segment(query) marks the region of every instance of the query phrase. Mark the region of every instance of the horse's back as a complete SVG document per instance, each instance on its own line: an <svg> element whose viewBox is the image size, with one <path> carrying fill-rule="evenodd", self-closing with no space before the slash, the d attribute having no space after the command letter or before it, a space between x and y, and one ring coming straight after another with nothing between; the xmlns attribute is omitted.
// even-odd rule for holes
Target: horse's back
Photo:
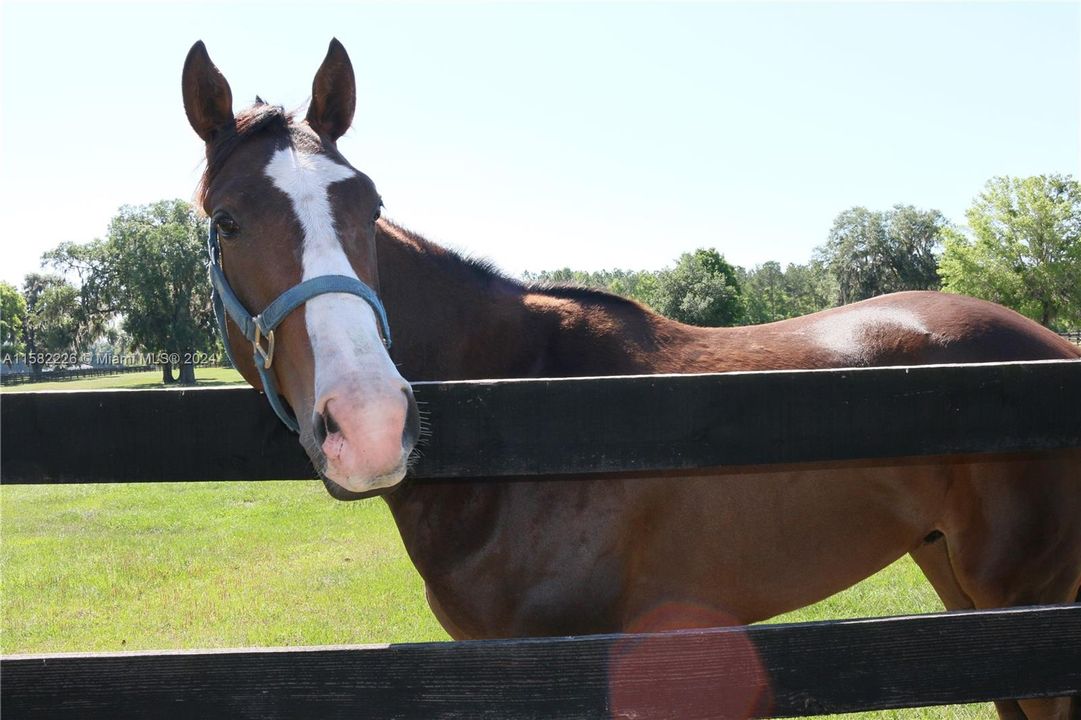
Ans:
<svg viewBox="0 0 1081 720"><path fill-rule="evenodd" d="M863 366L906 364L993 362L1081 358L1081 349L1027 317L997 304L965 296L928 291L913 291L875 297L864 301L767 326L786 335L796 334L804 338L820 359L812 364Z"/></svg>

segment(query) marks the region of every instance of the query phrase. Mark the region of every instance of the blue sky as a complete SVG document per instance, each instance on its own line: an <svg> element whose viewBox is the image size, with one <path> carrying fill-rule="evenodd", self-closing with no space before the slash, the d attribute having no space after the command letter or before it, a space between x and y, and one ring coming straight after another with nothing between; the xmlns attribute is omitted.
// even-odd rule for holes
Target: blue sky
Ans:
<svg viewBox="0 0 1081 720"><path fill-rule="evenodd" d="M736 264L806 261L839 212L856 204L881 209L899 202L940 209L956 222L990 176L1078 172L1081 101L1081 11L1076 3L886 3L494 4L92 3L2 3L2 103L0 107L0 209L5 225L0 279L19 283L44 251L64 240L85 241L102 235L118 206L193 195L203 149L183 116L179 78L187 48L201 38L232 85L238 108L259 95L288 107L303 106L330 36L345 43L358 74L359 96L355 128L339 143L345 156L375 180L391 217L432 239L492 260L510 273L551 268L660 268L695 247L716 247Z"/></svg>

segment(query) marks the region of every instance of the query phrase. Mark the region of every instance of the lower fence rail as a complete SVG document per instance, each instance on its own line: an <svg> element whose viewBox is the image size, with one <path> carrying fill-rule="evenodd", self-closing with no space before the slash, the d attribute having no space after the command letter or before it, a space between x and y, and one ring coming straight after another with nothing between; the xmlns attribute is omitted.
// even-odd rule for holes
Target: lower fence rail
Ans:
<svg viewBox="0 0 1081 720"><path fill-rule="evenodd" d="M1020 698L1067 696L1081 692L1081 604L785 625L764 625L663 633L373 646L10 656L0 659L0 700L5 718L418 718L489 718L496 719L785 717Z"/></svg>

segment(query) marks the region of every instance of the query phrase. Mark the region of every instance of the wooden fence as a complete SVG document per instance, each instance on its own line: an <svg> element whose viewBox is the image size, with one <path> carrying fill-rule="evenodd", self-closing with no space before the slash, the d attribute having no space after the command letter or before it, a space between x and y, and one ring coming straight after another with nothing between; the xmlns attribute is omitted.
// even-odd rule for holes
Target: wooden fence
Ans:
<svg viewBox="0 0 1081 720"><path fill-rule="evenodd" d="M30 372L21 373L7 373L0 376L0 386L8 386L76 379L81 379L153 370L156 366L148 365L144 366L122 366L79 368L64 368L45 371L37 375Z"/></svg>
<svg viewBox="0 0 1081 720"><path fill-rule="evenodd" d="M1081 330L1074 330L1076 331L1071 331L1059 333L1061 337L1075 344L1081 345Z"/></svg>
<svg viewBox="0 0 1081 720"><path fill-rule="evenodd" d="M0 704L6 717L243 717L548 718L788 716L1081 693L1081 604L981 612L633 635L356 647L8 656L0 660ZM1016 453L1081 447L1081 362L1049 362L618 378L422 383L413 386L434 432L413 475L418 480L528 476L597 478L625 473L849 460L893 462L900 457ZM123 482L311 478L310 465L295 441L253 391L234 389L7 394L0 398L3 483Z"/></svg>

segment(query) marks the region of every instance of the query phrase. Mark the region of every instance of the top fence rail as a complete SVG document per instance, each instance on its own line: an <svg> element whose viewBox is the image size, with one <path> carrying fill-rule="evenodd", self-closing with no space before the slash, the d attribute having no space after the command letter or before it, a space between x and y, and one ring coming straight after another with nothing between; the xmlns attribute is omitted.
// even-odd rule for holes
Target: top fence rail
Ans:
<svg viewBox="0 0 1081 720"><path fill-rule="evenodd" d="M1081 447L1081 361L1043 361L1017 363L689 375L421 383L413 386L433 432L411 474L416 479L499 478L534 476L593 477L608 473L671 472L765 464L846 461L973 453L1010 453ZM279 423L260 396L249 388L182 390L9 393L2 396L0 438L5 453L1 470L4 483L66 483L305 479L316 477L296 438Z"/></svg>

